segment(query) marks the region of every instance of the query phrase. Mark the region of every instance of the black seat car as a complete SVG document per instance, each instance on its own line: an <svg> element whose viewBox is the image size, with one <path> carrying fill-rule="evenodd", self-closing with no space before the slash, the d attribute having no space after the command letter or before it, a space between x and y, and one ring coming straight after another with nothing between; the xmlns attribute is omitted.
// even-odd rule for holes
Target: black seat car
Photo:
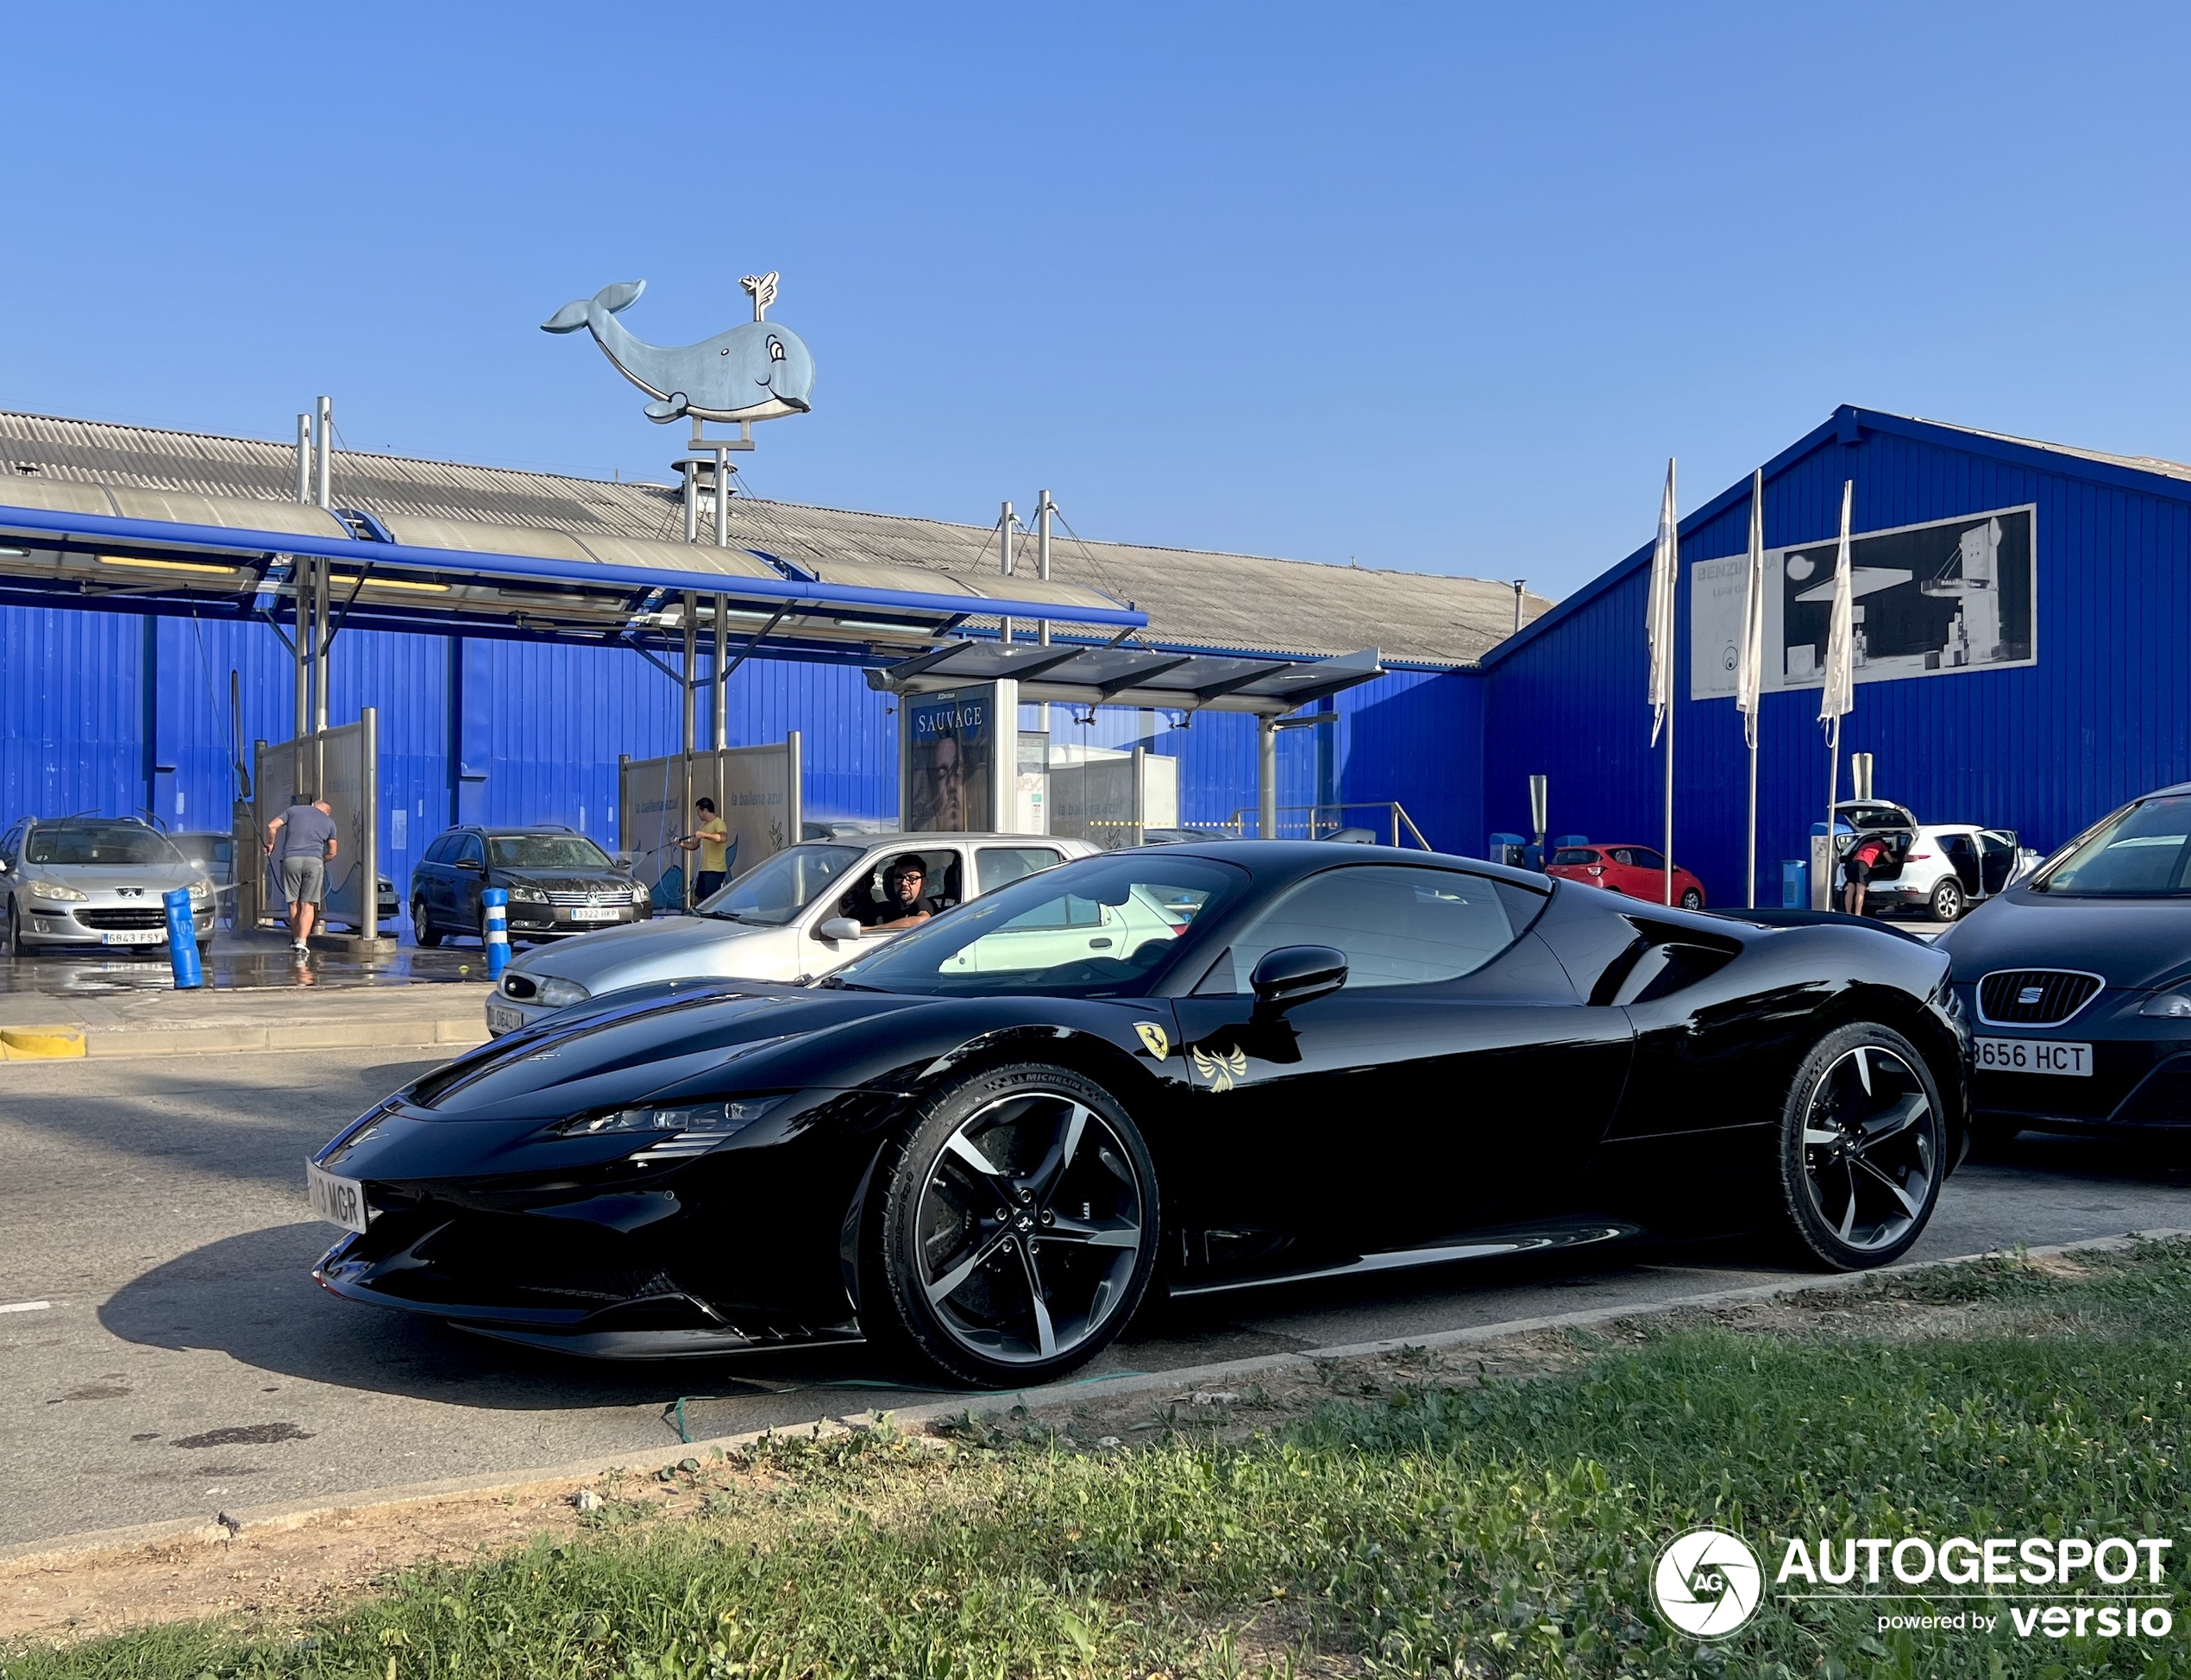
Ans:
<svg viewBox="0 0 2191 1680"><path fill-rule="evenodd" d="M483 891L498 887L508 892L507 927L512 940L549 938L644 919L651 913L647 889L585 836L563 825L520 827L461 826L447 830L432 841L411 878L411 915L417 943L429 948L457 936L484 937Z"/></svg>

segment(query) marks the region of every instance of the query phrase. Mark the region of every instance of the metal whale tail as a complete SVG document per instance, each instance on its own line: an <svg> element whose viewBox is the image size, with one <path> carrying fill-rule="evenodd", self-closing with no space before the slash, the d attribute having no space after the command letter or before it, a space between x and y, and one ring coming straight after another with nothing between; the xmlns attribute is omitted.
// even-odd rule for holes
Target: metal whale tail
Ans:
<svg viewBox="0 0 2191 1680"><path fill-rule="evenodd" d="M565 305L541 326L543 331L553 334L570 333L588 325L594 307L612 316L628 308L642 296L646 282L642 279L631 282L614 283L601 289L589 300L578 300Z"/></svg>

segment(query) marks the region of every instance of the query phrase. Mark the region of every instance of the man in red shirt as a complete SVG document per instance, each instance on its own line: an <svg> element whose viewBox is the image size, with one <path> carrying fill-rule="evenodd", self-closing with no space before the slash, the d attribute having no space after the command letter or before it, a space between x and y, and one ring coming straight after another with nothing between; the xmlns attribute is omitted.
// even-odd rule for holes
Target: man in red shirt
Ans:
<svg viewBox="0 0 2191 1680"><path fill-rule="evenodd" d="M1847 913L1861 916L1864 914L1868 882L1874 867L1886 853L1886 842L1878 836L1861 837L1848 855L1844 865L1844 909Z"/></svg>

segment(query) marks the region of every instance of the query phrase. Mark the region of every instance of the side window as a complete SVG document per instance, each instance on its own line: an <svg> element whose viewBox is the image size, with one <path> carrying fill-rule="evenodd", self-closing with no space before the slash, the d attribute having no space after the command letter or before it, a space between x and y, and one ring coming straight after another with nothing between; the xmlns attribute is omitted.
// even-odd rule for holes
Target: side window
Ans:
<svg viewBox="0 0 2191 1680"><path fill-rule="evenodd" d="M424 864L436 864L446 861L446 855L449 843L449 837L445 833L436 837L429 845L420 861Z"/></svg>
<svg viewBox="0 0 2191 1680"><path fill-rule="evenodd" d="M1371 865L1330 869L1295 887L1234 944L1230 955L1232 993L1246 994L1256 963L1271 950L1301 944L1328 945L1347 953L1349 990L1454 980L1483 966L1512 943L1517 931L1495 882L1464 873L1396 865ZM1197 990L1224 990L1221 962L1219 972Z"/></svg>
<svg viewBox="0 0 2191 1680"><path fill-rule="evenodd" d="M1021 848L987 847L976 851L976 869L978 893L987 893L1010 882L1058 865L1063 861L1057 851L1045 848Z"/></svg>
<svg viewBox="0 0 2191 1680"><path fill-rule="evenodd" d="M1630 849L1624 848L1617 848L1608 850L1605 856L1613 864L1620 866L1632 866L1635 861L1635 856Z"/></svg>
<svg viewBox="0 0 2191 1680"><path fill-rule="evenodd" d="M483 865L485 855L482 843L479 836L468 833L462 836L455 849L454 862Z"/></svg>
<svg viewBox="0 0 2191 1680"><path fill-rule="evenodd" d="M1666 868L1663 856L1654 850L1644 848L1634 848L1630 849L1629 861L1635 867L1654 871L1662 871Z"/></svg>

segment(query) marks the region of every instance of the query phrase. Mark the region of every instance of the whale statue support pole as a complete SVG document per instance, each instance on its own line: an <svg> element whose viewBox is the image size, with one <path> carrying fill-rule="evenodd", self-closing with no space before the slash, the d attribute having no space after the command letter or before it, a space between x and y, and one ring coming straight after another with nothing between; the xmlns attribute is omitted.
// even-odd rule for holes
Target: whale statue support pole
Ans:
<svg viewBox="0 0 2191 1680"><path fill-rule="evenodd" d="M813 374L812 354L796 334L762 313L775 294L775 275L749 279L747 288L754 296L756 319L699 343L680 347L656 347L634 336L615 318L639 300L645 281L612 284L588 298L567 304L542 326L545 332L562 335L587 329L617 370L652 399L643 406L647 418L663 424L688 414L697 422L747 423L809 411Z"/></svg>

